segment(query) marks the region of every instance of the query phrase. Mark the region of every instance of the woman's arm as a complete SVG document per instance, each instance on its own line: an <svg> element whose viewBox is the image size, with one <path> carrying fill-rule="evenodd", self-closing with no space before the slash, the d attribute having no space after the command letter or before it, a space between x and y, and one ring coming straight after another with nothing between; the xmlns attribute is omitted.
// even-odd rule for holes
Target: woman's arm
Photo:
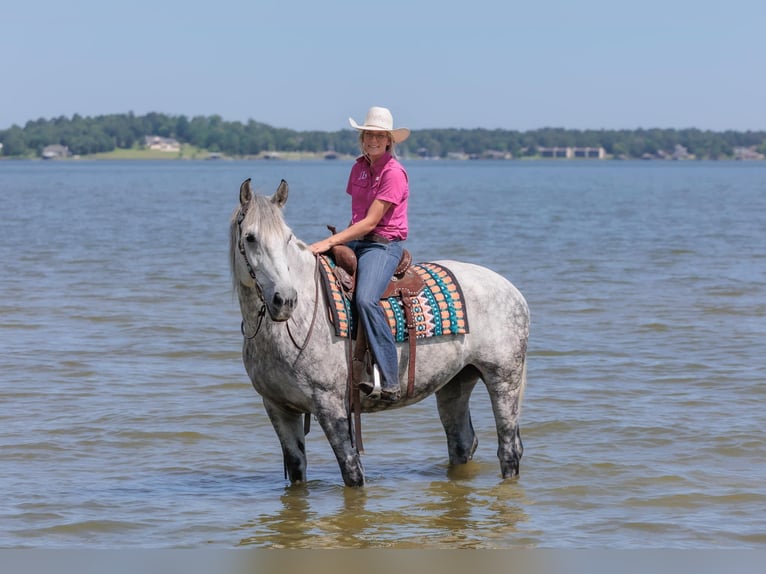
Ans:
<svg viewBox="0 0 766 574"><path fill-rule="evenodd" d="M392 204L381 200L375 199L370 206L364 218L341 231L309 246L311 250L315 255L329 251L335 245L343 244L355 239L358 239L373 231Z"/></svg>

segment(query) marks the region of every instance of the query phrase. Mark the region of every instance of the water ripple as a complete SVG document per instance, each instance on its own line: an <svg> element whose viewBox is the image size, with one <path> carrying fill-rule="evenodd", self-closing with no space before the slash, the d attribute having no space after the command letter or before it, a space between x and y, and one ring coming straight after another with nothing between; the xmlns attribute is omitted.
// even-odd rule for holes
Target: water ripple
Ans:
<svg viewBox="0 0 766 574"><path fill-rule="evenodd" d="M465 258L495 269L519 285L532 310L528 384L522 411L523 462L519 479L500 479L494 421L486 390L479 384L470 402L479 444L473 461L456 469L448 466L446 443L433 397L403 411L364 417L366 489L343 488L335 458L317 423L307 438L309 483L288 486L276 436L242 367L239 308L231 291L227 257L227 225L240 181L251 175L269 190L284 176L292 183L286 215L296 234L311 241L324 235L327 221L339 225L347 165L324 162L295 165L254 162L64 163L4 162L0 174L4 273L0 279L0 486L2 490L0 547L71 547L468 548L752 548L766 545L763 509L766 504L766 428L763 342L766 338L766 248L764 167L726 164L475 162L412 162L411 251L416 259ZM57 240L26 232L33 224L58 231Z"/></svg>

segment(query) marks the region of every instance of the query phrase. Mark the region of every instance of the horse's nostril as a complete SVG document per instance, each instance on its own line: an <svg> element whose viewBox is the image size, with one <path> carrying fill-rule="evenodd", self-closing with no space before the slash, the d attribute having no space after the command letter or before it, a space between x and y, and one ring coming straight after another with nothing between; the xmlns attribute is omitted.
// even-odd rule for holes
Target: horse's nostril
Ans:
<svg viewBox="0 0 766 574"><path fill-rule="evenodd" d="M288 309L293 309L295 306L297 301L297 297L293 296L285 297L280 293L278 292L274 294L272 301L275 307L279 308L284 307Z"/></svg>

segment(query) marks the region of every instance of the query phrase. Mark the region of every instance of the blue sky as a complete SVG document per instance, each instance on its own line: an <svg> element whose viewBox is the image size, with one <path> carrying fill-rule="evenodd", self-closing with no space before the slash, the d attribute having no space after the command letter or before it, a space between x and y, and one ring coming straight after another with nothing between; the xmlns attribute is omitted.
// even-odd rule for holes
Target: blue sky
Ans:
<svg viewBox="0 0 766 574"><path fill-rule="evenodd" d="M7 0L0 11L0 130L34 119L152 111L175 115L219 115L232 122L253 120L296 130L334 130L347 128L349 115L360 121L371 104L391 107L396 124L412 128L495 128L525 130L547 127L583 129L688 128L719 130L766 130L766 65L763 38L766 26L765 0L644 0L640 2L617 0L474 0L468 2L392 0L386 2L278 0L138 0L116 3L99 0Z"/></svg>

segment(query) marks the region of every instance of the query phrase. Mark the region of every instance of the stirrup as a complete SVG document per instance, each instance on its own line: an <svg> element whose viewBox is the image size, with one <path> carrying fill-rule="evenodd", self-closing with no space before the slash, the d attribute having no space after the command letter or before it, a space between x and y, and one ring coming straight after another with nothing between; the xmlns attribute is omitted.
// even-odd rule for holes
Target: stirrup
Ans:
<svg viewBox="0 0 766 574"><path fill-rule="evenodd" d="M365 393L366 397L375 400L380 399L382 391L380 373L376 364L373 364L372 371L373 369L373 379L372 383L366 381L359 383L359 388Z"/></svg>
<svg viewBox="0 0 766 574"><path fill-rule="evenodd" d="M373 372L373 391L369 394L369 398L377 399L380 398L382 390L381 383L381 378L379 370L377 364L373 364L372 368Z"/></svg>

